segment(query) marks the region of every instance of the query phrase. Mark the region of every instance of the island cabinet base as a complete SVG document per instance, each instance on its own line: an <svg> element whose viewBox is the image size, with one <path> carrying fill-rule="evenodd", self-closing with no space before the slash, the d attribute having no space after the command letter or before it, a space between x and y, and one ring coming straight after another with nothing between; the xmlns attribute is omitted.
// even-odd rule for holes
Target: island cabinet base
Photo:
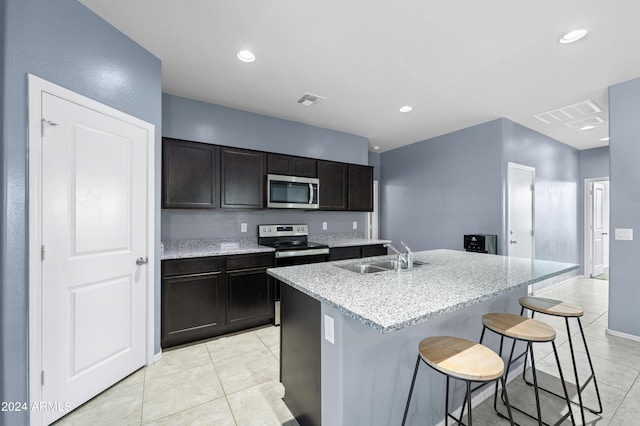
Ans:
<svg viewBox="0 0 640 426"><path fill-rule="evenodd" d="M321 303L284 283L281 289L281 325L280 380L285 389L284 401L301 426L321 426Z"/></svg>

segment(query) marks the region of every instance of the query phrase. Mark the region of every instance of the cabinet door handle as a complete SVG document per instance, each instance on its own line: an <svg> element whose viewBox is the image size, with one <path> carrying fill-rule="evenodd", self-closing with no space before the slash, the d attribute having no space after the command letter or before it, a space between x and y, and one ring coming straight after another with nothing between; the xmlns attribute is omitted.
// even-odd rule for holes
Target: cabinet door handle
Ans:
<svg viewBox="0 0 640 426"><path fill-rule="evenodd" d="M148 257L143 257L145 258L139 257L140 258L136 259L136 265L140 266L148 263Z"/></svg>
<svg viewBox="0 0 640 426"><path fill-rule="evenodd" d="M517 244L517 241L515 240L510 240L510 244Z"/></svg>

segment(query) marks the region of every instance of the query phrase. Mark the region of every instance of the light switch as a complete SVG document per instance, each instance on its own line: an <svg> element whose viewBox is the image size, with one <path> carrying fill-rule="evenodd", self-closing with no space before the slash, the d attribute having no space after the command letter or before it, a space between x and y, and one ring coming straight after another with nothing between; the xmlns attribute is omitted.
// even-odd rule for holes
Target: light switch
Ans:
<svg viewBox="0 0 640 426"><path fill-rule="evenodd" d="M247 223L241 223L241 232L245 233L246 231L247 233Z"/></svg>
<svg viewBox="0 0 640 426"><path fill-rule="evenodd" d="M357 223L355 220L353 223L353 228L354 230L357 229Z"/></svg>
<svg viewBox="0 0 640 426"><path fill-rule="evenodd" d="M331 343L333 344L335 343L334 326L334 318L330 316L325 314L324 316L325 334L325 339Z"/></svg>
<svg viewBox="0 0 640 426"><path fill-rule="evenodd" d="M322 228L323 230L327 230L327 222L322 222Z"/></svg>
<svg viewBox="0 0 640 426"><path fill-rule="evenodd" d="M616 228L615 231L615 240L624 240L629 241L633 240L633 229L620 228Z"/></svg>

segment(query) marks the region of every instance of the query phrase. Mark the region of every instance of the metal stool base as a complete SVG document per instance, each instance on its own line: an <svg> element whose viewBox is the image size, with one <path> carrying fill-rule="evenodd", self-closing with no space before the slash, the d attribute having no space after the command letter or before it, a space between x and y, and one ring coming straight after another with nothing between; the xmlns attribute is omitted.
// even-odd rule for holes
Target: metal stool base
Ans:
<svg viewBox="0 0 640 426"><path fill-rule="evenodd" d="M585 350L589 364L591 373L584 383L580 385L575 357L571 332L570 333L569 317L564 316L573 367L579 402L571 401L569 402L580 407L582 420L583 424L586 424L584 409L586 409L592 413L598 415L603 412L603 408L600 394L596 379L593 365L581 322L580 317L575 317L578 323ZM593 382L598 402L599 409L595 409L584 405L582 398L582 393L587 386L592 380ZM540 387L541 390L558 397L562 397L562 396L548 389ZM533 384L526 379L525 370L523 373L523 379L528 385L532 386ZM531 310L531 318L533 318L536 311ZM520 315L524 314L525 307L523 305ZM525 368L526 366L526 359L525 357Z"/></svg>
<svg viewBox="0 0 640 426"><path fill-rule="evenodd" d="M509 407L537 421L540 426L557 426L569 417L571 418L572 426L576 424L571 408L571 402L569 398L556 347L554 341L551 341L561 381L565 395L559 397L565 400L567 404L568 412L560 418L557 422L552 425L543 421L541 411L540 404L539 389L543 389L538 386L532 344L534 342L522 340L527 343L527 348L521 353L514 358L515 346L517 339L494 332L500 335L500 343L499 356L502 356L503 346L505 336L513 340L508 363L504 375L504 382L506 383L511 366L514 363L524 356L527 357L530 352L533 378L533 383L536 400L536 405L537 417L513 405ZM494 410L499 414L497 410L497 387L494 396ZM485 332L488 327L484 326L483 327L479 343L483 342ZM525 357L524 369L526 372L526 359Z"/></svg>

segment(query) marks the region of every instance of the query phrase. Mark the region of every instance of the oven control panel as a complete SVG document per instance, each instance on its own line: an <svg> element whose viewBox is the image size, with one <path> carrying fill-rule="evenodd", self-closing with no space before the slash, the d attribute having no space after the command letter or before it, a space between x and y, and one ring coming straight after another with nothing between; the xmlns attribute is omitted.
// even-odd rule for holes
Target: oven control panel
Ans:
<svg viewBox="0 0 640 426"><path fill-rule="evenodd" d="M308 224L296 224L294 225L258 225L258 237L270 237L293 236L308 236Z"/></svg>

